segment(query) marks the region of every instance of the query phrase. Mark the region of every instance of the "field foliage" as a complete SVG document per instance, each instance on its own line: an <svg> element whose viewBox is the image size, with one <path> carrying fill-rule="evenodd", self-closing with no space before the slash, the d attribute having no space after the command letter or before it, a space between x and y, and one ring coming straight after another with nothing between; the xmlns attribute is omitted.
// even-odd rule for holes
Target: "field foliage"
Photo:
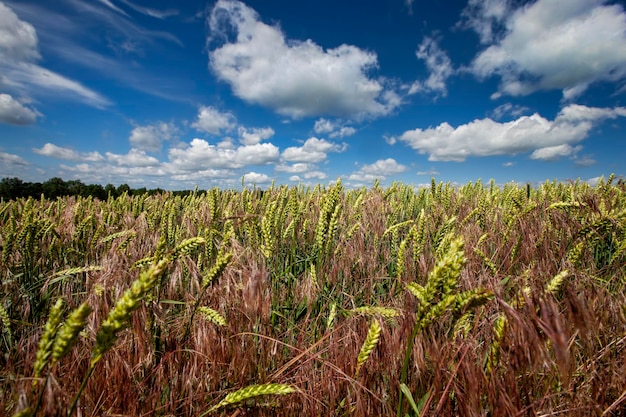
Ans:
<svg viewBox="0 0 626 417"><path fill-rule="evenodd" d="M344 416L533 416L537 415L600 416L626 415L626 188L609 177L593 187L583 182L547 182L537 187L476 182L457 187L433 181L431 187L418 189L401 183L346 191L340 181L327 186L251 188L236 191L213 189L204 194L136 196L123 195L103 201L89 197L22 199L0 203L0 415L97 415L170 416L175 415Z"/></svg>

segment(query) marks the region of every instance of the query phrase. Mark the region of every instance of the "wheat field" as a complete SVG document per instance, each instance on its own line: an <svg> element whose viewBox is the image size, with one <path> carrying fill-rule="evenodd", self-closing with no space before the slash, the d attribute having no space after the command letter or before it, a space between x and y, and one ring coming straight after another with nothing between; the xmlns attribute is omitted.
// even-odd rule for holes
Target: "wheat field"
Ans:
<svg viewBox="0 0 626 417"><path fill-rule="evenodd" d="M10 416L202 416L213 415L236 416L626 416L626 186L610 177L593 186L583 182L547 182L538 186L474 182L459 186L432 181L431 187L417 188L401 183L347 191L339 180L327 186L248 188L239 191L215 189L182 197L170 194L112 197L103 201L89 197L3 201L0 205L0 414Z"/></svg>

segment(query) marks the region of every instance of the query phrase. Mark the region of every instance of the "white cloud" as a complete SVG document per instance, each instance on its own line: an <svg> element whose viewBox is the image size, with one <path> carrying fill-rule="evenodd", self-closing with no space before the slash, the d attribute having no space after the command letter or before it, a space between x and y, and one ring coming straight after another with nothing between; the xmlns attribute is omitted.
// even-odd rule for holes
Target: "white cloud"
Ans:
<svg viewBox="0 0 626 417"><path fill-rule="evenodd" d="M304 177L305 179L309 179L313 178L315 179L322 180L327 178L327 174L321 171L312 171L304 173Z"/></svg>
<svg viewBox="0 0 626 417"><path fill-rule="evenodd" d="M287 39L278 26L270 26L261 21L256 11L237 0L218 0L207 19L211 34L210 43L220 40L224 43L210 52L210 65L217 76L231 86L235 95L248 102L271 108L280 114L295 118L320 115L330 115L348 118L388 115L399 103L397 95L389 94L381 80L370 77L369 72L377 67L377 54L344 44L332 49L325 50L311 40L301 41Z"/></svg>
<svg viewBox="0 0 626 417"><path fill-rule="evenodd" d="M11 154L4 152L0 152L0 174L3 176L16 176L16 172L21 172L29 165L28 161L17 155Z"/></svg>
<svg viewBox="0 0 626 417"><path fill-rule="evenodd" d="M240 136L240 142L245 145L254 145L259 143L263 140L268 139L273 136L275 132L271 127L259 128L251 128L239 127L238 132Z"/></svg>
<svg viewBox="0 0 626 417"><path fill-rule="evenodd" d="M439 174L441 173L434 169L429 169L431 170L424 171L420 171L416 172L416 175L421 176L434 176L441 175Z"/></svg>
<svg viewBox="0 0 626 417"><path fill-rule="evenodd" d="M571 100L584 92L591 84L603 81L614 82L626 78L626 13L620 4L605 5L606 0L569 0L566 4L552 0L539 0L512 11L507 2L489 1L490 6L479 10L475 24L470 24L481 36L482 41L492 44L475 57L469 70L481 79L497 74L501 79L498 92L494 94L494 98L504 95L523 96L541 90L562 90L564 99ZM497 22L504 27L502 34L495 34L492 29Z"/></svg>
<svg viewBox="0 0 626 417"><path fill-rule="evenodd" d="M519 105L515 105L511 103L505 103L492 110L491 114L494 119L499 120L503 118L508 115L515 117L518 117L529 111L529 107Z"/></svg>
<svg viewBox="0 0 626 417"><path fill-rule="evenodd" d="M473 29L480 37L481 43L486 44L493 42L504 28L503 23L506 17L511 14L511 0L469 0L468 4L462 13L462 18L458 25L460 27Z"/></svg>
<svg viewBox="0 0 626 417"><path fill-rule="evenodd" d="M35 62L41 58L38 48L38 37L35 29L30 23L23 21L8 7L0 1L0 71L4 74L0 79L0 85L7 89L29 94L53 93L57 96L61 94L67 94L72 98L76 98L94 107L103 108L111 104L105 97L75 81L37 65Z"/></svg>
<svg viewBox="0 0 626 417"><path fill-rule="evenodd" d="M345 137L350 136L355 134L357 130L350 126L346 126L346 123L338 120L333 121L323 118L321 118L316 121L314 125L314 129L315 133L320 134L328 134L329 138Z"/></svg>
<svg viewBox="0 0 626 417"><path fill-rule="evenodd" d="M229 131L235 128L236 124L236 118L231 112L221 112L217 109L211 106L202 106L199 110L197 119L191 126L198 130L214 135L218 135L223 131Z"/></svg>
<svg viewBox="0 0 626 417"><path fill-rule="evenodd" d="M35 123L37 116L41 115L36 111L25 106L8 94L0 94L0 123L4 123L18 125L26 125Z"/></svg>
<svg viewBox="0 0 626 417"><path fill-rule="evenodd" d="M272 180L271 179L268 175L260 173L252 172L247 172L249 173L244 174L244 182L248 184L257 184L268 183Z"/></svg>
<svg viewBox="0 0 626 417"><path fill-rule="evenodd" d="M387 176L403 173L409 168L402 164L399 164L394 158L388 158L383 160L378 160L372 164L362 166L359 170L353 173L349 176L349 180L353 181L370 182L376 179L384 180Z"/></svg>
<svg viewBox="0 0 626 417"><path fill-rule="evenodd" d="M424 81L415 81L409 89L409 94L414 94L419 92L430 93L434 93L443 97L447 96L447 89L446 82L449 77L454 74L452 63L446 52L441 49L435 39L430 37L425 37L416 52L416 57L424 62L429 73L429 77Z"/></svg>
<svg viewBox="0 0 626 417"><path fill-rule="evenodd" d="M145 151L140 149L132 148L126 155L122 155L116 154L110 152L106 152L106 156L109 161L115 163L116 165L128 167L155 167L160 165L160 162L157 158L147 155Z"/></svg>
<svg viewBox="0 0 626 417"><path fill-rule="evenodd" d="M271 143L267 143L243 146L235 149L229 149L221 148L210 144L205 140L196 138L191 141L190 145L186 148L173 148L169 150L169 156L170 162L176 170L189 171L193 171L198 169L221 168L238 168L248 165L261 165L277 161L279 156L279 149Z"/></svg>
<svg viewBox="0 0 626 417"><path fill-rule="evenodd" d="M582 146L572 146L568 144L562 144L538 149L533 152L530 156L531 159L537 159L551 161L559 159L563 157L574 155L582 149Z"/></svg>
<svg viewBox="0 0 626 417"><path fill-rule="evenodd" d="M626 108L595 108L579 105L569 105L562 110L552 122L535 113L530 116L523 116L510 122L500 123L488 118L475 120L467 124L461 125L456 128L445 122L434 128L408 130L398 138L422 154L428 153L430 161L462 161L471 156L508 155L562 145L571 145L586 139L594 124L603 120L626 116Z"/></svg>
<svg viewBox="0 0 626 417"><path fill-rule="evenodd" d="M296 163L291 165L280 164L275 166L275 170L280 172L295 173L303 173L311 170L315 165L304 163Z"/></svg>
<svg viewBox="0 0 626 417"><path fill-rule="evenodd" d="M295 182L300 182L301 180L301 178L299 176L295 175L289 177L289 180Z"/></svg>
<svg viewBox="0 0 626 417"><path fill-rule="evenodd" d="M60 147L51 143L46 143L41 149L33 148L33 152L45 156L57 159L72 161L85 161L92 162L103 161L104 157L98 152L91 152L81 153L69 148Z"/></svg>
<svg viewBox="0 0 626 417"><path fill-rule="evenodd" d="M287 161L296 162L301 162L316 163L324 161L327 157L327 153L332 152L344 152L347 146L345 144L340 145L321 139L315 137L311 137L300 147L289 147L284 150L282 154L282 158Z"/></svg>
<svg viewBox="0 0 626 417"><path fill-rule="evenodd" d="M155 18L160 19L164 19L168 17L178 15L179 11L174 9L160 10L155 9L141 6L127 0L120 0L125 4L134 10L145 15Z"/></svg>
<svg viewBox="0 0 626 417"><path fill-rule="evenodd" d="M163 141L169 141L177 133L177 129L174 124L161 122L153 125L141 126L135 127L132 131L129 140L133 148L144 151L153 152L157 152L161 150Z"/></svg>
<svg viewBox="0 0 626 417"><path fill-rule="evenodd" d="M18 62L23 61L33 61L39 59L40 55L38 49L38 40L36 30L30 23L20 20L11 8L7 7L4 3L0 2L0 59L5 60L10 60Z"/></svg>
<svg viewBox="0 0 626 417"><path fill-rule="evenodd" d="M360 172L368 174L384 176L392 175L397 174L404 172L408 169L405 165L398 163L394 158L388 158L383 160L378 160L372 164L361 167Z"/></svg>

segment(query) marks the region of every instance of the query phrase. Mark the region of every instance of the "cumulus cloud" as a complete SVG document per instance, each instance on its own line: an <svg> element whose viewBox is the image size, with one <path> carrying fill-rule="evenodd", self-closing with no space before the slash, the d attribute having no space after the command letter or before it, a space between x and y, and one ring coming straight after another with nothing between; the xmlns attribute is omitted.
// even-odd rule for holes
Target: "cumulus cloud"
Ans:
<svg viewBox="0 0 626 417"><path fill-rule="evenodd" d="M327 174L321 171L312 171L304 173L304 178L307 179L312 179L323 180L327 178Z"/></svg>
<svg viewBox="0 0 626 417"><path fill-rule="evenodd" d="M239 141L245 145L254 145L259 143L263 140L268 139L274 135L275 131L271 127L259 128L246 128L241 126L237 129L240 136Z"/></svg>
<svg viewBox="0 0 626 417"><path fill-rule="evenodd" d="M409 89L409 94L414 94L419 92L428 93L434 93L443 97L447 96L447 89L446 82L449 77L455 73L450 59L446 52L441 49L435 39L431 37L425 37L419 46L416 54L417 58L424 62L429 73L429 77L424 81L415 81Z"/></svg>
<svg viewBox="0 0 626 417"><path fill-rule="evenodd" d="M188 147L184 148L173 148L169 150L169 155L170 163L178 170L187 171L191 171L199 169L218 168L238 168L248 165L261 165L276 161L279 157L279 149L271 143L267 143L241 146L235 149L229 149L221 148L210 144L205 140L196 138L192 140Z"/></svg>
<svg viewBox="0 0 626 417"><path fill-rule="evenodd" d="M394 158L388 158L383 160L378 160L372 164L362 166L359 170L353 173L349 176L349 180L354 181L372 181L376 179L385 179L389 176L399 174L407 171L408 167L402 164L399 164Z"/></svg>
<svg viewBox="0 0 626 417"><path fill-rule="evenodd" d="M533 152L530 156L531 159L537 159L551 161L559 159L563 157L574 155L583 148L580 146L573 146L569 144L562 144L538 149Z"/></svg>
<svg viewBox="0 0 626 417"><path fill-rule="evenodd" d="M326 159L329 152L343 152L347 147L345 144L341 145L330 142L324 139L319 139L315 137L308 138L303 145L299 147L289 147L284 150L282 154L282 158L287 161L294 162L301 162L316 163L324 161Z"/></svg>
<svg viewBox="0 0 626 417"><path fill-rule="evenodd" d="M236 118L231 112L221 112L217 109L211 106L202 106L199 111L196 121L191 126L199 131L205 132L214 135L218 135L223 131L229 131L235 128L236 124Z"/></svg>
<svg viewBox="0 0 626 417"><path fill-rule="evenodd" d="M320 134L327 134L330 138L345 137L350 136L356 133L356 128L346 125L346 123L338 120L332 121L325 118L321 118L316 121L314 125L314 129L315 133Z"/></svg>
<svg viewBox="0 0 626 417"><path fill-rule="evenodd" d="M479 36L481 43L486 44L494 42L497 38L498 34L504 30L504 21L511 13L512 7L511 0L469 0L467 7L463 10L461 20L456 26L467 29L473 29Z"/></svg>
<svg viewBox="0 0 626 417"><path fill-rule="evenodd" d="M523 96L541 90L561 90L564 99L570 100L580 95L593 83L605 81L614 82L626 78L626 13L620 4L605 4L606 0L570 0L566 4L552 0L540 0L515 9L506 1L490 0L481 8L478 1L471 1L468 7L468 25L478 32L483 42L489 46L475 57L469 69L474 74L482 79L495 75L499 76L501 80L498 91L494 94L494 98L504 95Z"/></svg>
<svg viewBox="0 0 626 417"><path fill-rule="evenodd" d="M26 160L19 156L0 151L0 174L3 176L15 176L17 172L20 172L26 168L29 164Z"/></svg>
<svg viewBox="0 0 626 417"><path fill-rule="evenodd" d="M303 163L296 163L291 165L285 164L280 164L275 166L275 170L280 172L295 173L303 173L312 170L314 166L313 164Z"/></svg>
<svg viewBox="0 0 626 417"><path fill-rule="evenodd" d="M47 142L41 149L33 148L33 152L45 156L57 159L72 161L85 161L92 162L103 161L104 157L98 152L78 152L70 148L61 147Z"/></svg>
<svg viewBox="0 0 626 417"><path fill-rule="evenodd" d="M257 184L268 183L272 180L271 179L268 175L261 173L251 172L247 172L249 173L244 174L244 182L247 184Z"/></svg>
<svg viewBox="0 0 626 417"><path fill-rule="evenodd" d="M280 114L294 118L322 115L329 115L347 118L357 118L386 115L399 104L398 95L386 88L383 81L370 76L371 71L378 67L377 54L344 44L326 51L311 40L301 41L287 39L279 27L263 23L256 11L237 0L218 0L212 10L207 21L211 34L209 44L220 41L222 45L210 51L210 66L218 78L230 84L235 95L248 102L271 108Z"/></svg>
<svg viewBox="0 0 626 417"><path fill-rule="evenodd" d="M445 122L436 127L406 131L398 139L422 154L429 154L430 161L464 161L467 157L476 156L508 155L548 148L552 149L540 151L535 156L554 156L560 151L562 153L575 148L552 148L561 145L572 145L580 142L586 138L594 125L605 119L614 119L618 117L626 117L626 107L610 108L594 108L581 105L569 105L562 110L552 122L536 113L530 116L523 116L510 122L500 123L488 118L475 120L456 128Z"/></svg>
<svg viewBox="0 0 626 417"><path fill-rule="evenodd" d="M25 106L8 94L0 94L0 123L19 125L27 125L35 123L39 113L35 110L29 108Z"/></svg>
<svg viewBox="0 0 626 417"><path fill-rule="evenodd" d="M163 142L171 139L177 133L177 129L174 124L161 122L153 125L139 126L134 128L131 133L129 140L133 148L144 151L153 152L157 152L161 150Z"/></svg>
<svg viewBox="0 0 626 417"><path fill-rule="evenodd" d="M157 158L147 155L145 151L143 150L132 148L128 153L124 155L116 154L109 152L106 153L107 160L116 164L116 165L128 167L155 167L160 165L160 162Z"/></svg>

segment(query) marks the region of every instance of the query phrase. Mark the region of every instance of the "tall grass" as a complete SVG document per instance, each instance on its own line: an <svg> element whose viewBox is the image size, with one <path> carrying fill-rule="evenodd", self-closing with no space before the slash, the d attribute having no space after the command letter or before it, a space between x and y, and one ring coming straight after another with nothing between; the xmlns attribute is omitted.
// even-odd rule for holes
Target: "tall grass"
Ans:
<svg viewBox="0 0 626 417"><path fill-rule="evenodd" d="M536 187L476 182L457 187L433 181L430 187L417 189L401 183L347 191L339 181L328 186L248 188L239 191L212 189L204 195L121 196L104 201L90 198L22 199L0 205L0 408L0 415L229 415L247 410L260 416L379 415L526 415L617 416L626 413L624 350L626 342L626 189L609 178L594 187L582 182L547 182Z"/></svg>

